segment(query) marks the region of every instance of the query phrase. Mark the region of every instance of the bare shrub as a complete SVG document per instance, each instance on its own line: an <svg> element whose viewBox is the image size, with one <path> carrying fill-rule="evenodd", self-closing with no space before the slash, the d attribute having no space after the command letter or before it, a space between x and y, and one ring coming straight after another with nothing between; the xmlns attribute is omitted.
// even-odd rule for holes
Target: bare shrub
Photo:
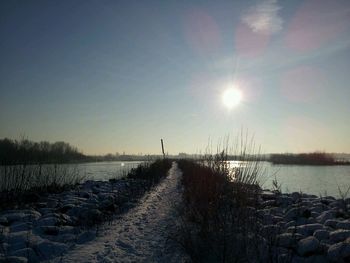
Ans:
<svg viewBox="0 0 350 263"><path fill-rule="evenodd" d="M84 179L83 175L79 173L78 169L74 166L70 165L43 165L40 164L36 165L18 165L0 166L0 190L1 208L15 204L20 204L23 202L36 202L39 194L50 192L60 192L79 183Z"/></svg>
<svg viewBox="0 0 350 263"><path fill-rule="evenodd" d="M184 187L183 198L182 219L180 223L180 242L195 262L238 262L248 260L257 262L268 257L268 242L262 235L263 230L257 212L261 178L263 172L260 162L259 151L255 153L255 146L251 137L248 141L248 137L240 137L241 139L234 142L233 148L229 149L229 140L225 139L222 148L219 142L216 154L207 153L202 160L179 160L179 166L183 172L182 182ZM237 162L228 162L234 158Z"/></svg>

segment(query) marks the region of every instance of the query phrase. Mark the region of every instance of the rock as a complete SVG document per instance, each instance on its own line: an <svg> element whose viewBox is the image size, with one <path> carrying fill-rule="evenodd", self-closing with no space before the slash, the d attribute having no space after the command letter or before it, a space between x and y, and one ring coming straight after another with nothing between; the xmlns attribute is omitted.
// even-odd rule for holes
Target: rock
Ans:
<svg viewBox="0 0 350 263"><path fill-rule="evenodd" d="M267 200L276 199L276 194L270 191L263 191L261 194L262 199Z"/></svg>
<svg viewBox="0 0 350 263"><path fill-rule="evenodd" d="M62 226L59 228L59 232L60 236L62 234L75 234L77 233L77 229L71 226Z"/></svg>
<svg viewBox="0 0 350 263"><path fill-rule="evenodd" d="M295 227L289 227L286 231L291 233L295 232L302 235L307 236L313 235L313 234L316 230L324 228L323 227L323 225L319 224L315 223L317 224L310 224L302 225Z"/></svg>
<svg viewBox="0 0 350 263"><path fill-rule="evenodd" d="M292 259L292 260L285 261L289 263L291 262L294 263L327 263L329 262L326 257L325 257L322 255L314 255L307 257L301 257L297 255L294 255Z"/></svg>
<svg viewBox="0 0 350 263"><path fill-rule="evenodd" d="M14 222L22 220L23 217L25 217L25 214L22 212L13 212L11 213L5 214L3 215L6 219L8 223L8 224L12 224Z"/></svg>
<svg viewBox="0 0 350 263"><path fill-rule="evenodd" d="M291 194L291 198L292 198L294 203L298 201L301 197L301 194L298 192L294 192L292 193Z"/></svg>
<svg viewBox="0 0 350 263"><path fill-rule="evenodd" d="M22 220L32 222L38 219L43 215L37 211L32 209L30 210L25 210L24 213L25 214L23 218L22 219Z"/></svg>
<svg viewBox="0 0 350 263"><path fill-rule="evenodd" d="M335 217L335 213L332 211L325 211L321 213L321 215L316 218L317 221L323 224L324 222L325 224L325 221L329 219L333 219Z"/></svg>
<svg viewBox="0 0 350 263"><path fill-rule="evenodd" d="M319 246L319 242L315 237L311 236L303 239L302 239L298 242L298 246L297 250L299 255L303 256L312 254L312 253L316 252Z"/></svg>
<svg viewBox="0 0 350 263"><path fill-rule="evenodd" d="M28 261L28 259L24 257L11 256L4 258L5 259L0 258L0 263L27 263Z"/></svg>
<svg viewBox="0 0 350 263"><path fill-rule="evenodd" d="M323 207L320 203L320 205L312 206L310 209L311 212L315 212L315 213L319 214L323 212Z"/></svg>
<svg viewBox="0 0 350 263"><path fill-rule="evenodd" d="M339 242L343 241L348 238L350 237L350 230L346 230L340 229L335 231L334 231L330 233L330 240L334 242Z"/></svg>
<svg viewBox="0 0 350 263"><path fill-rule="evenodd" d="M329 262L325 256L321 255L312 255L312 256L305 258L305 263L327 263Z"/></svg>
<svg viewBox="0 0 350 263"><path fill-rule="evenodd" d="M348 243L344 243L340 242L331 246L330 247L328 250L327 256L330 261L333 262L340 262L344 259L350 259L350 244ZM348 262L350 261L345 261Z"/></svg>
<svg viewBox="0 0 350 263"><path fill-rule="evenodd" d="M336 228L336 226L339 222L338 220L334 219L329 219L325 221L324 225L329 227Z"/></svg>
<svg viewBox="0 0 350 263"><path fill-rule="evenodd" d="M76 242L77 238L77 236L73 234L60 234L60 236L59 234L55 240L56 241L62 243L71 243Z"/></svg>
<svg viewBox="0 0 350 263"><path fill-rule="evenodd" d="M297 242L297 238L295 234L289 233L284 233L277 236L277 242L278 246L286 248L292 248L296 246Z"/></svg>
<svg viewBox="0 0 350 263"><path fill-rule="evenodd" d="M9 225L9 223L6 217L2 216L0 216L0 225L7 226Z"/></svg>
<svg viewBox="0 0 350 263"><path fill-rule="evenodd" d="M44 226L40 227L43 233L43 234L47 235L51 235L56 236L58 235L60 230L59 231L59 227L55 226Z"/></svg>
<svg viewBox="0 0 350 263"><path fill-rule="evenodd" d="M46 214L54 212L54 208L50 208L44 207L45 208L40 208L39 211L42 215L46 215Z"/></svg>
<svg viewBox="0 0 350 263"><path fill-rule="evenodd" d="M38 258L36 254L33 250L34 249L28 248L24 248L13 252L10 254L11 256L27 258L28 262L38 262Z"/></svg>
<svg viewBox="0 0 350 263"><path fill-rule="evenodd" d="M297 225L295 221L294 220L287 222L284 226L285 228L296 227Z"/></svg>
<svg viewBox="0 0 350 263"><path fill-rule="evenodd" d="M287 207L287 206L292 204L293 203L293 199L291 197L283 195L281 195L276 198L276 203L278 206Z"/></svg>
<svg viewBox="0 0 350 263"><path fill-rule="evenodd" d="M79 235L77 241L78 244L82 244L90 241L94 239L96 236L95 232L90 231L86 231L88 232L85 232Z"/></svg>
<svg viewBox="0 0 350 263"><path fill-rule="evenodd" d="M84 224L91 225L95 224L99 222L101 222L102 218L102 213L97 209L84 209L79 216L79 220Z"/></svg>
<svg viewBox="0 0 350 263"><path fill-rule="evenodd" d="M71 209L75 207L75 205L70 203L68 204L66 204L59 208L58 211L62 213L65 213Z"/></svg>
<svg viewBox="0 0 350 263"><path fill-rule="evenodd" d="M269 214L264 214L262 218L262 223L265 225L270 225L274 223L273 220L273 215Z"/></svg>
<svg viewBox="0 0 350 263"><path fill-rule="evenodd" d="M285 216L286 220L288 221L295 220L299 217L300 213L299 209L297 208L290 208L292 209L288 210Z"/></svg>
<svg viewBox="0 0 350 263"><path fill-rule="evenodd" d="M20 231L22 232L18 232L10 233L7 237L9 245L10 244L18 243L20 242L25 243L28 239L28 237L32 235L31 232L25 231Z"/></svg>
<svg viewBox="0 0 350 263"><path fill-rule="evenodd" d="M276 201L274 200L266 200L268 201L264 201L261 205L263 208L270 207L272 207L276 205Z"/></svg>
<svg viewBox="0 0 350 263"><path fill-rule="evenodd" d="M17 222L12 225L11 224L10 231L10 232L14 232L27 231L31 229L32 227L33 226L29 223L28 223Z"/></svg>
<svg viewBox="0 0 350 263"><path fill-rule="evenodd" d="M44 218L43 218L37 221L37 225L40 226L55 226L59 225L59 221L57 217L46 217Z"/></svg>
<svg viewBox="0 0 350 263"><path fill-rule="evenodd" d="M320 229L316 230L313 234L313 236L319 240L319 241L328 239L329 237L329 231L328 231L324 229Z"/></svg>
<svg viewBox="0 0 350 263"><path fill-rule="evenodd" d="M46 240L36 245L34 248L38 253L40 259L43 260L47 260L54 257L61 255L67 251L68 247L67 245L61 243L48 241L49 240Z"/></svg>
<svg viewBox="0 0 350 263"><path fill-rule="evenodd" d="M273 237L280 233L280 228L276 225L275 224L271 224L269 225L264 225L261 230L261 234L266 238L271 237Z"/></svg>
<svg viewBox="0 0 350 263"><path fill-rule="evenodd" d="M341 229L350 230L350 221L348 220L343 220L345 221L338 222L338 224L336 226L337 229Z"/></svg>

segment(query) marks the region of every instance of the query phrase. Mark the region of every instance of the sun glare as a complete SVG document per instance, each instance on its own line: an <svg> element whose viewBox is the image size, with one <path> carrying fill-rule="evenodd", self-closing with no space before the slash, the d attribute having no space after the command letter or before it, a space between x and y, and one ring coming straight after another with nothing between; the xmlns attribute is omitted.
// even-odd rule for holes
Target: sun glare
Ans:
<svg viewBox="0 0 350 263"><path fill-rule="evenodd" d="M241 102L242 98L242 94L240 90L236 88L228 88L223 92L222 99L223 104L229 109L231 109L236 106Z"/></svg>

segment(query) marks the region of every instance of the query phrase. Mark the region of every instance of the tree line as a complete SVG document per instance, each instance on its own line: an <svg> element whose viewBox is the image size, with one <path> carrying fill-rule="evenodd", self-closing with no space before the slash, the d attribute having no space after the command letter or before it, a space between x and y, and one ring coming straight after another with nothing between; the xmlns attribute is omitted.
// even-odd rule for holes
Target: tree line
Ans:
<svg viewBox="0 0 350 263"><path fill-rule="evenodd" d="M72 146L68 143L61 141L56 142L52 143L46 141L36 142L31 141L27 139L15 140L5 138L0 140L0 165L32 164L45 163L65 163L82 161L86 161L89 157L80 152L76 147Z"/></svg>

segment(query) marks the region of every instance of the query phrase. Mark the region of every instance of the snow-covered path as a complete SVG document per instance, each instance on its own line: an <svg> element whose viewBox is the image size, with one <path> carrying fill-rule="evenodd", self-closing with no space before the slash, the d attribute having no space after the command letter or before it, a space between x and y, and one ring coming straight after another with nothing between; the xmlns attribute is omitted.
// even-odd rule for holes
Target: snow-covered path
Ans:
<svg viewBox="0 0 350 263"><path fill-rule="evenodd" d="M55 262L156 262L186 262L189 260L178 244L170 238L175 229L176 211L175 206L181 201L181 190L179 182L181 176L181 172L178 168L176 163L173 163L168 175L161 183L143 197L137 206L132 209L119 219L114 220L112 225L105 226L100 236L90 242L83 245L78 245L61 258L55 260Z"/></svg>

